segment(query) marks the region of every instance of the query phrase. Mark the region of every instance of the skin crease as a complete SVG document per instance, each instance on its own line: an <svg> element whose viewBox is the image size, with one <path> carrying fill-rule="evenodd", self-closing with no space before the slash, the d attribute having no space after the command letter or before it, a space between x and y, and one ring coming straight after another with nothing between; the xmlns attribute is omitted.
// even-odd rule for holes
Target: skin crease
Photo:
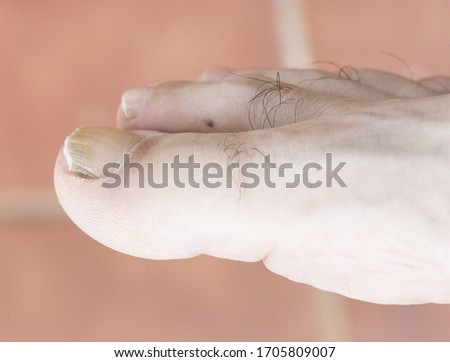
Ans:
<svg viewBox="0 0 450 362"><path fill-rule="evenodd" d="M69 171L63 155L59 154L55 169L55 187L60 201L67 213L80 228L96 240L118 251L144 258L159 259L186 258L201 254L244 261L263 261L269 270L296 281L365 301L389 304L450 303L450 224L447 217L450 213L450 96L430 78L423 82L414 82L396 75L374 70L353 70L351 76L320 71L287 69L254 69L232 70L213 68L204 72L197 82L169 82L149 87L143 110L134 119L126 119L120 107L117 122L120 129L152 133L130 157L137 162L159 164L172 161L176 155L185 160L193 153L198 163L216 162L225 169L231 162L264 162L263 155L271 154L271 161L279 164L289 162L297 172L309 161L325 165L325 152L333 153L333 165L346 162L339 175L348 186L286 188L283 177L273 177L276 187L259 186L253 189L225 188L177 188L172 185L164 189L138 188L136 174L131 175L131 188L106 189L101 187L102 179L85 179ZM447 77L436 77L440 84L450 84ZM235 181L243 177L237 172Z"/></svg>

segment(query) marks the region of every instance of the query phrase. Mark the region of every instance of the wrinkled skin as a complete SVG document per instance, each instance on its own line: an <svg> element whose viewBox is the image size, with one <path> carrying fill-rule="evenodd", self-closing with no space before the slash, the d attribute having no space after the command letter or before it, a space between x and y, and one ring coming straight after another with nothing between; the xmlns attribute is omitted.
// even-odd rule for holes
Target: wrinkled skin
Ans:
<svg viewBox="0 0 450 362"><path fill-rule="evenodd" d="M149 86L143 110L130 120L119 107L117 126L125 130L138 130L146 138L134 153L134 160L144 163L171 162L178 153L183 160L193 153L198 163L215 162L226 168L232 162L263 162L266 154L276 163L293 163L293 170L301 170L308 161L324 165L326 153L333 153L333 165L346 162L339 174L346 186L333 182L332 186L285 188L286 180L274 173L275 189L262 184L253 189L225 188L179 188L172 186L164 189L138 188L135 181L130 188L104 189L101 179L86 179L68 171L64 156L60 152L55 169L55 185L61 205L78 226L97 241L121 252L145 258L165 259L190 257L201 254L244 261L263 261L269 270L296 281L365 301L391 304L450 303L450 79L445 77L430 78L416 82L393 74L372 70L343 69L337 74L317 70L251 69L236 71L215 68L205 71L197 82L170 82ZM316 182L323 174L312 171L310 178ZM233 183L244 175L234 174Z"/></svg>

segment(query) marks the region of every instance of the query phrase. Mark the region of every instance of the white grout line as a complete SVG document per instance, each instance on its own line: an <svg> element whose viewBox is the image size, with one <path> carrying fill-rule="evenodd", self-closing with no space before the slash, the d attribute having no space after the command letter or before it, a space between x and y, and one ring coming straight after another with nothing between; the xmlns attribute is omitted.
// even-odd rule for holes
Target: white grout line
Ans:
<svg viewBox="0 0 450 362"><path fill-rule="evenodd" d="M303 10L303 0L273 0L274 18L281 66L291 68L301 68L306 66L314 60L313 53L309 40L307 24ZM314 288L313 298L318 326L320 338L324 341L352 341L352 337L348 306L347 302L345 298L336 294L324 292Z"/></svg>
<svg viewBox="0 0 450 362"><path fill-rule="evenodd" d="M351 330L350 312L348 308L348 303L345 297L335 294L315 289L313 293L313 301L317 307L316 310L317 311L316 318L318 320L319 334L322 341L353 341Z"/></svg>
<svg viewBox="0 0 450 362"><path fill-rule="evenodd" d="M307 66L314 58L309 39L308 32L307 22L304 15L303 6L303 1L299 0L273 0L273 5L275 21L276 36L280 59L281 66L289 68L301 68Z"/></svg>
<svg viewBox="0 0 450 362"><path fill-rule="evenodd" d="M66 217L64 212L59 204L54 190L50 189L40 189L34 188L32 189L13 189L11 190L5 189L0 192L0 222L9 221L38 221L53 220L57 221L65 219Z"/></svg>

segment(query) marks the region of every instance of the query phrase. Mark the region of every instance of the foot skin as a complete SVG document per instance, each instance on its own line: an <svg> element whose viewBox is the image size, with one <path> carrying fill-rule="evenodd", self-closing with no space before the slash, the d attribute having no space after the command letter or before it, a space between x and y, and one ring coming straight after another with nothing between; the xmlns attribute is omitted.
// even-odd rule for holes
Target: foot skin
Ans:
<svg viewBox="0 0 450 362"><path fill-rule="evenodd" d="M71 136L57 158L55 170L55 186L60 201L67 213L82 230L101 243L118 251L144 258L159 259L185 258L203 254L243 261L263 261L267 268L292 280L361 300L389 304L450 303L450 225L448 218L450 211L450 95L421 83L378 71L353 69L346 76L318 71L252 69L239 71L212 69L205 72L196 83L181 82L163 83L125 93L118 115L118 127L123 130L88 128ZM129 155L129 162L154 166L155 178L160 182L164 162L170 168L178 154L180 162L188 162L190 155L199 166L191 174L184 168L177 177L186 187L177 187L174 183L175 175L169 172L168 187L154 188L141 178L139 167L125 168L124 154ZM204 180L209 171L201 170L208 163L223 170L223 178ZM238 186L253 181L241 166L252 164L251 172L260 180L257 187L243 188ZM117 162L121 164L114 176L102 172L106 162ZM294 173L301 175L297 187L286 187L294 178ZM104 187L121 177L118 187ZM123 183L129 170L129 188ZM277 165L268 172L267 161ZM339 171L327 182L333 169ZM229 169L231 164L238 164L240 168ZM228 187L224 178L231 174ZM76 158L80 167L73 167Z"/></svg>

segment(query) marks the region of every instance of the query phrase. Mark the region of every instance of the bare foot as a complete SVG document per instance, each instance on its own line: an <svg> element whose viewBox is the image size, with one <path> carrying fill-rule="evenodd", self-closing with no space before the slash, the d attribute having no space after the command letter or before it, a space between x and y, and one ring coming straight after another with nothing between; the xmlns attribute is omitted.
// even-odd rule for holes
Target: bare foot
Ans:
<svg viewBox="0 0 450 362"><path fill-rule="evenodd" d="M362 300L379 303L409 304L433 302L450 303L450 221L450 95L431 86L379 71L350 69L341 75L317 71L255 69L237 71L210 69L195 82L171 82L125 92L118 116L119 129L87 128L75 131L68 139L57 160L55 171L55 186L60 201L67 213L80 228L96 240L116 250L139 257L161 259L184 258L204 254L244 261L263 261L270 270L293 280ZM166 179L167 187L156 187ZM165 163L168 177L163 177Z"/></svg>

